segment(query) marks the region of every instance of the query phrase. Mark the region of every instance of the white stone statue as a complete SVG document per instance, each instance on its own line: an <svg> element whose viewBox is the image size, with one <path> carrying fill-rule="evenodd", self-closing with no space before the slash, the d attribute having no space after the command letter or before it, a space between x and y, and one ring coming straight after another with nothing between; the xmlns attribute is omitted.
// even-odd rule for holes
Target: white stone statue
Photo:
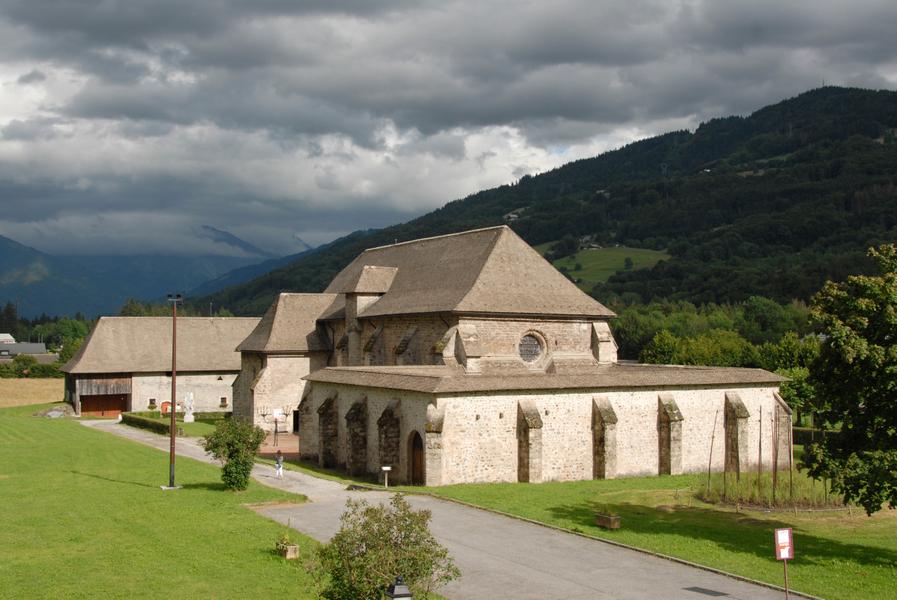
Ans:
<svg viewBox="0 0 897 600"><path fill-rule="evenodd" d="M184 423L191 423L195 421L193 413L194 407L194 399L193 392L188 392L185 396L185 414L183 419Z"/></svg>

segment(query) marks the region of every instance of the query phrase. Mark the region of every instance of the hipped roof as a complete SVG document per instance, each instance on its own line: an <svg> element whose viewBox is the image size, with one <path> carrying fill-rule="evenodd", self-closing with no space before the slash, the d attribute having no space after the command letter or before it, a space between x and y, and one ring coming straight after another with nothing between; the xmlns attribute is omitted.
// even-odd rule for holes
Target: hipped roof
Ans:
<svg viewBox="0 0 897 600"><path fill-rule="evenodd" d="M337 275L325 291L329 293L338 293L354 289L359 281L366 281L365 267L393 267L395 275L386 293L358 316L363 317L444 312L466 314L534 315L543 316L609 318L615 314L584 293L505 225L395 244L366 250Z"/></svg>
<svg viewBox="0 0 897 600"><path fill-rule="evenodd" d="M337 294L326 293L320 294L281 293L265 314L251 333L237 348L238 351L269 353L299 353L331 350L329 341L317 328L316 321L324 314L342 306L342 297Z"/></svg>
<svg viewBox="0 0 897 600"><path fill-rule="evenodd" d="M498 376L465 373L462 369L445 366L401 366L329 367L318 370L305 377L308 381L438 394L535 390L567 390L656 389L704 386L735 387L779 384L787 379L776 374L760 369L717 367L675 366L615 363L590 367L574 373L536 373L524 375Z"/></svg>
<svg viewBox="0 0 897 600"><path fill-rule="evenodd" d="M171 317L101 317L74 357L62 367L63 371L76 374L97 373L163 372L171 371L172 321ZM242 359L236 349L259 322L259 318L217 317L178 317L177 322L177 371L239 371Z"/></svg>

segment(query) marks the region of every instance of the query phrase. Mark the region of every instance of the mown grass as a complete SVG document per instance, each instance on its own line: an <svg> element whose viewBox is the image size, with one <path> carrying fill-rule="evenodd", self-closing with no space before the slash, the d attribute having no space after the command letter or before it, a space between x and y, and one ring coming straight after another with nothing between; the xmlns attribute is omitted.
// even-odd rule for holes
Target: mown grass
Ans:
<svg viewBox="0 0 897 600"><path fill-rule="evenodd" d="M897 511L883 511L871 517L860 511L803 512L743 510L706 503L696 498L696 492L706 485L706 475L679 476L532 484L473 484L426 488L427 492L602 538L608 539L776 584L782 584L782 566L773 556L773 530L782 527L794 527L796 558L789 563L789 577L792 588L827 598L856 599L897 597ZM623 528L616 531L606 531L595 526L594 517L598 511L620 514Z"/></svg>
<svg viewBox="0 0 897 600"><path fill-rule="evenodd" d="M177 459L177 481L184 489L164 493L158 486L168 482L168 457L165 453L85 427L70 419L31 418L35 406L0 409L0 496L5 517L0 532L0 598L207 598L314 597L310 576L294 563L287 563L272 553L273 543L285 528L248 510L243 503L294 502L302 498L252 482L247 492L235 493L222 489L219 468L185 458ZM293 532L306 556L314 546L314 541Z"/></svg>
<svg viewBox="0 0 897 600"><path fill-rule="evenodd" d="M64 378L41 378L37 379L21 378L0 378L0 408L36 404L42 404L62 401L64 394Z"/></svg>
<svg viewBox="0 0 897 600"><path fill-rule="evenodd" d="M554 266L559 269L563 267L578 281L577 285L581 288L588 291L598 283L605 282L611 275L626 269L626 258L632 258L632 270L651 268L661 260L665 260L670 258L669 254L663 251L626 247L621 246L596 249L584 249L573 255L553 262ZM544 255L555 242L536 246L535 249ZM577 264L581 265L581 270L574 270Z"/></svg>

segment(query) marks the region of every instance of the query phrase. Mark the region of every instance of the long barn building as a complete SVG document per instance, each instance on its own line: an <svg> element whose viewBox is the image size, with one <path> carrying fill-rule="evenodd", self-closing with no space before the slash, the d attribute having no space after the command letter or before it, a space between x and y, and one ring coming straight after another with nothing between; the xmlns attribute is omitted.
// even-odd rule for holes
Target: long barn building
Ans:
<svg viewBox="0 0 897 600"><path fill-rule="evenodd" d="M80 415L113 416L129 411L159 410L170 405L171 383L172 321L171 317L101 317L77 354L61 369L65 372L65 397ZM232 384L240 369L241 360L236 348L253 330L259 322L259 318L235 318L179 317L177 321L177 388L178 402L182 402L186 394L192 393L196 412L228 411L232 410Z"/></svg>

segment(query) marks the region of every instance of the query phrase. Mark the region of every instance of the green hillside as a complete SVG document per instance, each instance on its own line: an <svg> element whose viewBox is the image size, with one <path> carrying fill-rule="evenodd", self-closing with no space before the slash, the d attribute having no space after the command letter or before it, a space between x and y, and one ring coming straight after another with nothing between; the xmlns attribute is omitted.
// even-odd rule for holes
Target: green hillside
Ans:
<svg viewBox="0 0 897 600"><path fill-rule="evenodd" d="M602 248L584 248L571 255L552 261L553 265L563 272L568 274L584 291L591 291L598 283L604 283L617 272L650 268L656 265L659 261L669 259L669 254L664 251L639 248L631 248L624 246ZM549 242L535 246L536 250L545 255L556 242ZM627 266L627 259L631 260L631 264Z"/></svg>
<svg viewBox="0 0 897 600"><path fill-rule="evenodd" d="M474 194L414 220L380 230L356 232L271 273L200 300L227 307L239 314L262 314L278 291L321 291L334 274L366 247L504 223L508 213L515 213L509 224L529 243L536 245L567 237L591 236L597 244L666 251L671 257L649 268L618 271L588 291L604 302L621 297L627 300L677 299L699 302L736 302L756 294L783 301L809 298L827 278L840 279L850 273L871 271L864 249L897 237L897 92L824 87L761 109L747 117L735 116L710 120L694 132L678 131L651 138L520 181Z"/></svg>

